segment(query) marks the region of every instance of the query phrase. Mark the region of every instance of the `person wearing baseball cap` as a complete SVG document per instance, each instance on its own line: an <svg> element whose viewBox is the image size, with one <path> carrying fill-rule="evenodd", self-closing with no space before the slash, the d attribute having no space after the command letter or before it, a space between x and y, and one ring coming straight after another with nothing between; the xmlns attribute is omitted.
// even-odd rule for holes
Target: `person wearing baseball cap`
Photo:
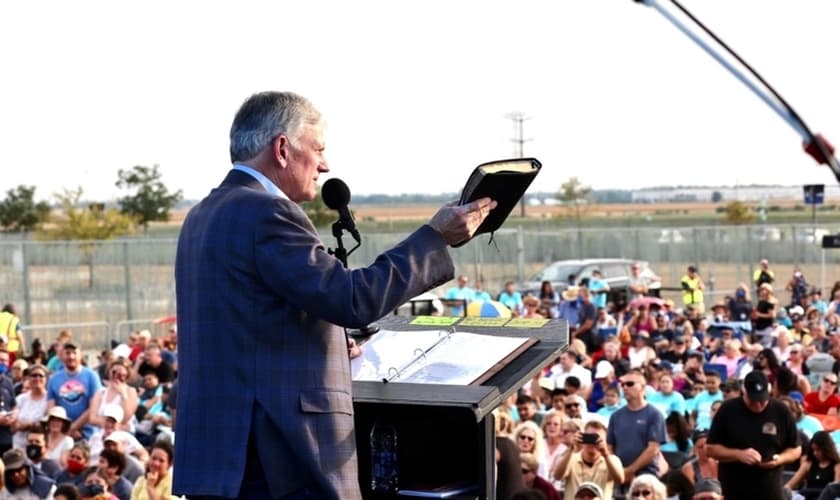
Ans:
<svg viewBox="0 0 840 500"><path fill-rule="evenodd" d="M771 500L782 500L786 498L783 490L782 466L797 460L801 454L795 417L783 402L770 398L770 385L767 377L762 371L751 371L745 378L741 397L725 401L713 419L708 438L708 455L719 461L718 472L723 495L728 498L759 498Z"/></svg>
<svg viewBox="0 0 840 500"><path fill-rule="evenodd" d="M4 479L3 498L52 498L56 488L55 481L37 469L27 460L23 451L19 449L13 448L3 453L2 460L4 468Z"/></svg>
<svg viewBox="0 0 840 500"><path fill-rule="evenodd" d="M724 498L721 485L719 481L713 478L702 478L695 484L695 493L691 500L720 500Z"/></svg>
<svg viewBox="0 0 840 500"><path fill-rule="evenodd" d="M593 482L583 482L576 488L574 499L577 500L594 500L592 499L600 500L604 498L602 489L599 485Z"/></svg>

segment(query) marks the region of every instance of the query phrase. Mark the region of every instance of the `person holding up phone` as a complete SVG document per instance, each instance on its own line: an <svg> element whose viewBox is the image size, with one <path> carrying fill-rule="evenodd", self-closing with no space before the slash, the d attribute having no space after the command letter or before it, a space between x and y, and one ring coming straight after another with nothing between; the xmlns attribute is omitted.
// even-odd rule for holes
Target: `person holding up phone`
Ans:
<svg viewBox="0 0 840 500"><path fill-rule="evenodd" d="M575 434L572 446L558 459L553 467L553 479L565 481L564 500L574 500L576 491L581 483L590 482L597 484L603 491L603 498L612 498L614 486L624 482L624 470L620 459L615 455L610 453L606 439L607 428L599 420L592 420L585 424L584 432Z"/></svg>

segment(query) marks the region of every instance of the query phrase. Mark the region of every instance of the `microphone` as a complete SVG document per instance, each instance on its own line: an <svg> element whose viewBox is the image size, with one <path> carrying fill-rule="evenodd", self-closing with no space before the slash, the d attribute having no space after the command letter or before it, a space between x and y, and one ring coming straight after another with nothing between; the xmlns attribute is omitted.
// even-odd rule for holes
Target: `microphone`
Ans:
<svg viewBox="0 0 840 500"><path fill-rule="evenodd" d="M331 209L339 212L339 222L342 227L348 231L357 243L361 243L361 237L348 206L351 199L351 194L349 188L341 179L335 178L331 178L325 182L322 188L322 198L326 206Z"/></svg>

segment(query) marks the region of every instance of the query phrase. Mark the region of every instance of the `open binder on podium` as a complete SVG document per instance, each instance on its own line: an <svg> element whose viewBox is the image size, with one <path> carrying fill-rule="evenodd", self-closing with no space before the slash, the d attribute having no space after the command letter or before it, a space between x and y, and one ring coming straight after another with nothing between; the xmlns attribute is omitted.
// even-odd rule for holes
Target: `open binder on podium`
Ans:
<svg viewBox="0 0 840 500"><path fill-rule="evenodd" d="M365 343L362 356L351 361L353 381L374 381L431 384L469 385L480 384L496 373L510 361L539 340L533 337L493 336L462 331L452 328L445 330L406 331L381 330Z"/></svg>
<svg viewBox="0 0 840 500"><path fill-rule="evenodd" d="M522 322L517 319L475 323L475 318L412 316L387 316L378 321L381 330L362 345L363 355L352 361L354 411L359 477L364 500L395 499L411 497L494 500L495 496L495 446L493 410L555 359L568 343L568 328L565 321L555 319L536 322ZM397 437L398 492L383 496L372 489L372 433L377 422L385 422L392 426Z"/></svg>

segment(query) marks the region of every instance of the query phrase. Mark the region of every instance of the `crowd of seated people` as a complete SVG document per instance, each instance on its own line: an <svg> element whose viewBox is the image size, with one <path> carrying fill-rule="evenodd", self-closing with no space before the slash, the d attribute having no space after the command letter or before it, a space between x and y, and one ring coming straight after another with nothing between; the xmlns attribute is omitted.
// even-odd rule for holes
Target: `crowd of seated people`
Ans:
<svg viewBox="0 0 840 500"><path fill-rule="evenodd" d="M798 271L786 285L761 275L761 281L741 285L710 307L676 307L670 300L637 300L634 306L618 310L610 303L596 309L592 330L580 328L590 319L589 313L564 316L563 310L582 312L591 301L581 285L574 293L561 293L558 304L538 298L547 317L561 317L569 322L571 337L569 348L495 411L510 428L508 436L519 448L525 482L514 483L522 490L537 488L547 499L546 484L551 485L559 498L576 499L581 478L587 478L598 486L602 498L631 496L635 481L644 476L651 494L661 484L668 497L692 498L695 493L709 499L712 489L720 496L716 461L706 453L706 440L717 410L725 399L741 397L743 379L752 371L761 370L771 383L771 396L785 402L796 420L803 452L801 458L784 471L784 486L793 498L815 498L832 487L840 492L840 426L838 384L840 372L840 281L827 291L825 301L821 290L803 287L804 277ZM628 442L621 420L621 409L628 407L654 409L662 417L656 433L647 437L658 445L648 449L643 438L629 454L620 449L630 445L610 440L615 431ZM637 457L651 455L650 463L640 464ZM506 297L513 297L514 290L505 288Z"/></svg>
<svg viewBox="0 0 840 500"><path fill-rule="evenodd" d="M148 330L132 333L127 343L118 345L101 353L98 366L94 369L83 363L82 348L69 331L62 331L47 350L37 338L33 343L31 356L18 356L10 370L10 352L0 350L0 498L111 499L128 500L172 498L173 436L172 429L175 416L174 379L177 372L176 331L174 327L163 338L154 339Z"/></svg>

